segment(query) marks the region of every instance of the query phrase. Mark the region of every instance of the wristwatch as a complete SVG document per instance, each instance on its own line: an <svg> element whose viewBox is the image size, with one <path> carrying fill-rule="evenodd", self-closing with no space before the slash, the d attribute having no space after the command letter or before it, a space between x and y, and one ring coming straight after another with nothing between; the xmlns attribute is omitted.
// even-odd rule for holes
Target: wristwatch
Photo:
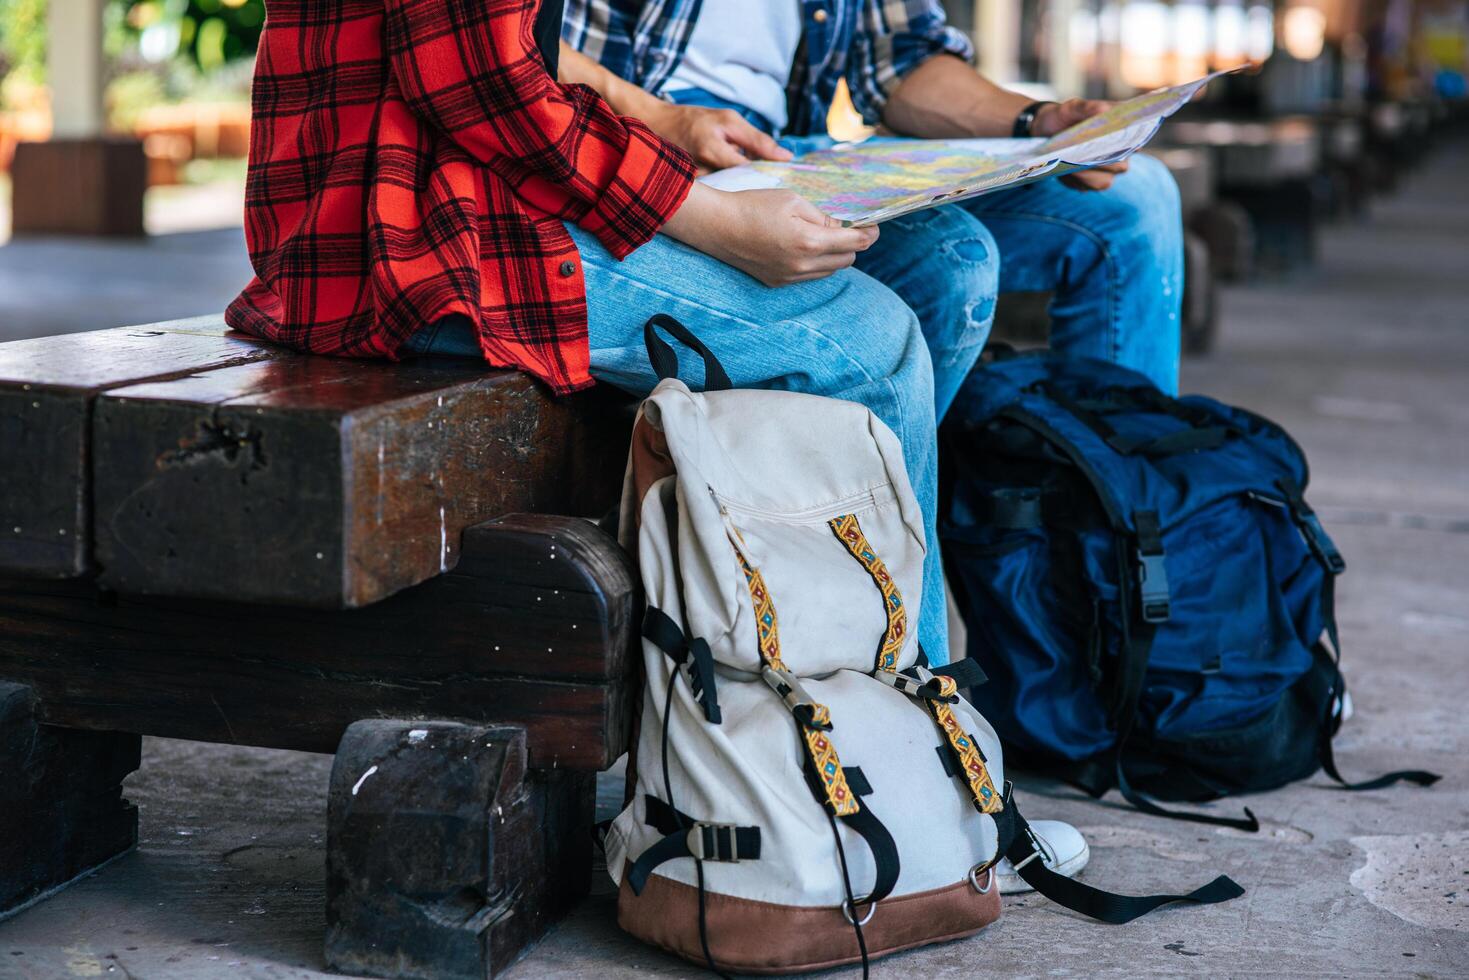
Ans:
<svg viewBox="0 0 1469 980"><path fill-rule="evenodd" d="M1032 136L1032 127L1039 112L1046 106L1057 104L1052 101L1037 101L1031 103L1023 108L1015 119L1012 131L1012 137L1021 138Z"/></svg>

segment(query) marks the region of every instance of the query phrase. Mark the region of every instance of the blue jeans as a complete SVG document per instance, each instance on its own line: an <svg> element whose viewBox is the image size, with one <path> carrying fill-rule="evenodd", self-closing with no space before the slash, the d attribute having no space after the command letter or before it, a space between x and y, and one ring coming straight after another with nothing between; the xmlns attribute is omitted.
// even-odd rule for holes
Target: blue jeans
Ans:
<svg viewBox="0 0 1469 980"><path fill-rule="evenodd" d="M643 325L651 315L662 311L680 320L714 352L737 387L791 390L851 400L865 405L894 431L903 446L908 474L924 517L928 547L918 627L919 642L935 664L948 661L946 605L936 531L937 446L932 364L916 315L894 292L864 273L849 268L820 280L771 289L730 266L660 235L620 262L612 258L594 237L568 224L581 255L587 294L591 372L596 378L642 397L658 383L644 346ZM452 318L424 329L408 341L412 352L481 356L476 331L466 318ZM683 352L681 376L695 388L702 384L702 365L692 352Z"/></svg>
<svg viewBox="0 0 1469 980"><path fill-rule="evenodd" d="M1177 395L1180 358L1180 315L1183 279L1182 223L1177 187L1167 169L1152 157L1138 156L1108 191L1080 191L1050 179L883 222L877 243L857 259L857 267L893 289L920 316L927 336L954 334L950 347L965 350L954 371L945 372L935 353L935 385L941 419L964 377L956 369L967 360L968 347L981 348L992 326L997 292L1052 292L1050 347L1061 354L1104 359L1139 371L1167 394Z"/></svg>
<svg viewBox="0 0 1469 980"><path fill-rule="evenodd" d="M1183 231L1178 190L1166 167L1151 157L1138 156L1107 192L1079 191L1054 178L883 222L879 242L858 258L857 267L893 289L918 315L926 337L957 356L952 366L935 350L935 388L939 418L943 418L952 399L992 327L995 296L1000 292L1052 292L1050 347L1061 354L1101 358L1140 371L1168 395L1177 394L1180 353L1180 321L1183 281ZM697 90L682 90L669 95L679 103L734 109L759 128L769 128L761 116ZM799 155L833 145L829 136L784 138L781 144Z"/></svg>

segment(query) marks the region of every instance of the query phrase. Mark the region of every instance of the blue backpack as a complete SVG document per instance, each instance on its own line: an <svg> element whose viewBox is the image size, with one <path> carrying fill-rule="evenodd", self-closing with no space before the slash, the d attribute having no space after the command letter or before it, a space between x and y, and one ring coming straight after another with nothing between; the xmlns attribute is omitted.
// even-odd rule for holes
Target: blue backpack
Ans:
<svg viewBox="0 0 1469 980"><path fill-rule="evenodd" d="M1131 803L1147 812L1254 830L1257 821L1166 811L1151 799L1198 801L1275 787L1311 775L1319 767L1350 788L1377 788L1405 778L1425 786L1438 778L1428 772L1400 772L1348 785L1335 768L1330 749L1344 694L1334 613L1334 581L1346 564L1303 496L1309 474L1302 450L1281 427L1257 415L1204 397L1168 398L1138 373L1098 360L1003 352L974 371L960 392L943 430L940 526L950 583L968 629L968 654L989 676L971 697L1006 742L1007 759L1059 775L1099 797L1115 785Z"/></svg>

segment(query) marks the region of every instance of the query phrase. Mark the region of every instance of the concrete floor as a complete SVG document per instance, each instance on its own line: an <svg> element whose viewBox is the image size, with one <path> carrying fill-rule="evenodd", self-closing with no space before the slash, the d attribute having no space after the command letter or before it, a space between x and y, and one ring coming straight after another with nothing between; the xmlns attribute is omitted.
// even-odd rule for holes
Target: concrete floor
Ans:
<svg viewBox="0 0 1469 980"><path fill-rule="evenodd" d="M1357 712L1337 741L1338 760L1349 775L1417 765L1444 773L1440 785L1346 795L1322 777L1248 801L1266 825L1256 836L1150 818L1109 801L1097 804L1055 784L1024 782L1028 813L1070 819L1088 834L1095 854L1085 880L1124 891L1195 885L1226 871L1249 889L1244 899L1211 909L1172 909L1124 927L1097 926L1034 898L1011 899L1001 922L975 939L902 955L875 966L875 977L1066 976L1469 976L1469 673L1462 660L1469 637L1469 289L1469 144L1442 151L1367 223L1328 230L1319 269L1288 281L1228 289L1219 352L1187 365L1185 387L1250 406L1286 424L1304 443L1314 465L1313 498L1352 566L1341 585L1341 618ZM142 814L142 844L134 853L0 926L0 978L121 977L155 980L321 977L323 826L329 758L148 739L143 768L127 785ZM686 976L699 972L620 935L606 891L591 898L511 973L514 978Z"/></svg>

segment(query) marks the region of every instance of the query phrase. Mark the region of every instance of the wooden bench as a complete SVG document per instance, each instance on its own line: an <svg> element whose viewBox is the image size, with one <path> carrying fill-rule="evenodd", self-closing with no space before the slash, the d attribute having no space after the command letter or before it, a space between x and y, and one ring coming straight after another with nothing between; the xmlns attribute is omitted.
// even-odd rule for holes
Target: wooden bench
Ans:
<svg viewBox="0 0 1469 980"><path fill-rule="evenodd" d="M626 750L633 692L628 669L636 623L637 582L624 552L590 518L606 513L619 496L631 417L629 400L607 389L555 400L527 376L444 357L393 364L302 356L230 333L218 317L0 344L0 772L0 916L18 909L135 846L137 813L122 796L121 781L138 766L141 734L336 753L328 831L330 966L383 976L484 977L504 967L588 887L594 775Z"/></svg>

